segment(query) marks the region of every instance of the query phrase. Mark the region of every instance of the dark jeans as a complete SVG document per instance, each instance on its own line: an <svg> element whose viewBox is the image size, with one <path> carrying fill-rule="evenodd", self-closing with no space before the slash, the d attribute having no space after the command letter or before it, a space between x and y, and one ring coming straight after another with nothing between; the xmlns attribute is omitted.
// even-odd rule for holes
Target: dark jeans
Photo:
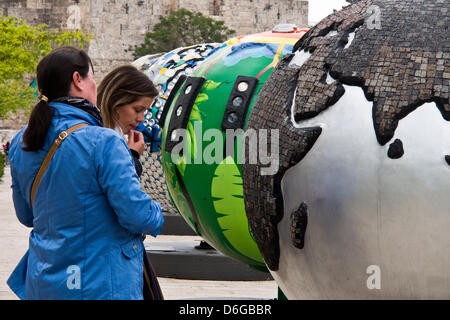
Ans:
<svg viewBox="0 0 450 320"><path fill-rule="evenodd" d="M144 281L143 296L144 300L164 300L164 298L160 287L155 273L151 264L148 258L145 249L143 253L144 269Z"/></svg>

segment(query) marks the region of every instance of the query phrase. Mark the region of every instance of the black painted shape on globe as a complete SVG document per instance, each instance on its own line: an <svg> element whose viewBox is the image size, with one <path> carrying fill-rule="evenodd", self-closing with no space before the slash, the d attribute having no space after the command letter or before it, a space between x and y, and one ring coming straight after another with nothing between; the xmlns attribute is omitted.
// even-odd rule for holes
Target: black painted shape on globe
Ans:
<svg viewBox="0 0 450 320"><path fill-rule="evenodd" d="M299 249L304 249L305 237L308 220L308 208L306 203L302 202L297 210L291 213L290 219L291 225L290 223L291 231L291 239L294 246Z"/></svg>
<svg viewBox="0 0 450 320"><path fill-rule="evenodd" d="M403 144L401 140L400 139L396 139L393 143L390 144L388 151L388 157L392 159L397 159L401 158L404 154Z"/></svg>

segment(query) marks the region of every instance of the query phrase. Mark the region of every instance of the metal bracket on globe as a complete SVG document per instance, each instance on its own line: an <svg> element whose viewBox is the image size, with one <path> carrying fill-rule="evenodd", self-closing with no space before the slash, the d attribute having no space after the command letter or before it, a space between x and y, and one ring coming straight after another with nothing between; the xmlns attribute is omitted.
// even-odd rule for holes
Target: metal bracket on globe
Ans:
<svg viewBox="0 0 450 320"><path fill-rule="evenodd" d="M224 114L222 122L222 130L224 131L227 129L243 129L248 110L253 94L258 82L258 79L254 77L242 76L238 76L235 82L228 100Z"/></svg>
<svg viewBox="0 0 450 320"><path fill-rule="evenodd" d="M188 77L174 105L169 124L167 133L167 137L165 147L165 152L171 152L174 146L178 144L177 135L177 129L186 129L190 115L196 99L202 88L205 82L205 78L199 77ZM168 104L166 107L167 108L171 107Z"/></svg>
<svg viewBox="0 0 450 320"><path fill-rule="evenodd" d="M166 108L164 108L162 112L158 123L161 128L165 127L164 126L165 120L167 116L168 112L176 94L178 91L181 85L183 84L187 77L185 75L181 75L177 82L176 82L174 87L171 91L169 96L166 102L165 101Z"/></svg>

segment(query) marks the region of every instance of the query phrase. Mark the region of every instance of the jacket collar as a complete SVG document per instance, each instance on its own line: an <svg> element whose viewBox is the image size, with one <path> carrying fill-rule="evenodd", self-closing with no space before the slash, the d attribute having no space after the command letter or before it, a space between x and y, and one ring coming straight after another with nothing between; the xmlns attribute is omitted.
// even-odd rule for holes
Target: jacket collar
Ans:
<svg viewBox="0 0 450 320"><path fill-rule="evenodd" d="M54 109L55 109L54 116L55 118L64 119L71 119L75 118L86 121L86 122L91 125L104 127L101 121L92 115L85 111L79 108L65 103L52 101L48 105Z"/></svg>

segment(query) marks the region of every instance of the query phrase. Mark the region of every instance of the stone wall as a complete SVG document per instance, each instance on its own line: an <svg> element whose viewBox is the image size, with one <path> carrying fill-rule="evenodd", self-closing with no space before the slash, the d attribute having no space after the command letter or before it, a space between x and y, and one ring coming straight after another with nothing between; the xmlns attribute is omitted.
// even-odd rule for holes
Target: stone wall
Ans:
<svg viewBox="0 0 450 320"><path fill-rule="evenodd" d="M280 23L294 23L301 27L307 26L308 20L308 1L299 0L171 0L34 0L0 0L0 6L4 15L16 16L32 25L44 23L55 29L72 30L81 28L84 32L93 34L93 39L88 50L89 54L93 60L96 71L96 80L98 81L115 66L133 61L132 52L126 50L142 43L146 32L150 31L160 18L168 15L171 11L184 8L225 21L227 26L237 31L237 35L265 31Z"/></svg>
<svg viewBox="0 0 450 320"><path fill-rule="evenodd" d="M31 25L46 24L53 28L64 29L62 30L81 29L85 31L89 31L90 23L89 19L85 19L90 16L90 0L0 0L0 6L3 10L3 14L9 16L15 16L27 21Z"/></svg>
<svg viewBox="0 0 450 320"><path fill-rule="evenodd" d="M93 39L87 50L93 61L97 84L102 79L104 75L118 65L129 63L134 60L130 48L141 44L145 36L161 18L180 8L185 8L225 22L228 27L236 30L237 35L241 35L265 31L280 23L293 23L303 28L308 25L308 1L298 0L152 0L0 0L0 14L8 16L15 16L31 25L47 24L51 29L73 30L82 29L84 33L92 35ZM22 112L6 120L0 120L0 128L12 128L17 129L23 126L27 118Z"/></svg>

